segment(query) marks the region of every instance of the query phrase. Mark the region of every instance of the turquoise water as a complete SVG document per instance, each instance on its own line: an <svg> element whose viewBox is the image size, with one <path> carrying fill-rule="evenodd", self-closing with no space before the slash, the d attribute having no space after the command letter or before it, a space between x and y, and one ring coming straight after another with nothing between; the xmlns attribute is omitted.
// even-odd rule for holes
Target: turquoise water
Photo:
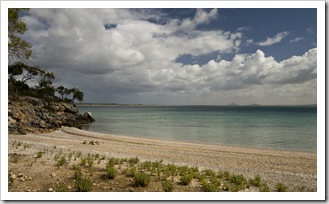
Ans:
<svg viewBox="0 0 329 204"><path fill-rule="evenodd" d="M316 152L317 131L317 118L316 107L302 106L287 107L283 106L80 106L78 108L80 113L91 112L97 122L83 126L83 129L93 131L113 134L165 140L183 141L197 143L231 145L238 146L292 150L297 151Z"/></svg>

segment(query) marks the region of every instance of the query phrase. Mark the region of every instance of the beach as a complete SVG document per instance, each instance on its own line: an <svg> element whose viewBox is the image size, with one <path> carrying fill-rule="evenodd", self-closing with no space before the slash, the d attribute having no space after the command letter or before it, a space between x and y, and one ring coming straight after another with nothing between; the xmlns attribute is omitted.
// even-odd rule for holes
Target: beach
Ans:
<svg viewBox="0 0 329 204"><path fill-rule="evenodd" d="M295 192L300 188L310 191L316 191L317 187L317 157L315 153L300 152L265 149L248 148L228 146L190 143L182 142L151 139L146 139L134 137L114 135L85 131L75 128L63 127L59 130L48 133L29 133L26 135L21 135L9 134L8 149L8 153L10 156L8 169L10 174L17 175L23 171L27 164L21 165L12 161L13 155L20 155L26 157L35 157L35 154L40 151L44 153L42 162L37 161L32 165L35 170L28 171L26 178L33 177L33 181L38 177L35 171L42 172L46 172L44 178L47 179L53 173L48 171L56 171L58 175L61 171L52 166L47 170L47 162L51 162L55 154L59 152L68 154L70 152L81 152L82 155L93 154L103 155L107 158L113 157L118 158L133 158L137 157L142 161L161 161L164 163L172 163L178 165L196 166L200 169L211 169L215 171L227 171L238 174L242 174L247 178L253 178L258 175L273 189L277 183L283 183ZM47 190L52 187L46 187L42 189L30 189L24 188L24 185L14 185L8 190L17 191L38 191ZM19 147L15 146L19 141L22 145ZM53 182L58 184L59 180Z"/></svg>

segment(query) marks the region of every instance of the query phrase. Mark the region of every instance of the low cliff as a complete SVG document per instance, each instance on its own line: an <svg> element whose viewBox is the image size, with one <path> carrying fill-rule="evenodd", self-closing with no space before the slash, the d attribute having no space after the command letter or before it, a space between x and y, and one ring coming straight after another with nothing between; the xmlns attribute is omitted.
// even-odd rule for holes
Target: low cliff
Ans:
<svg viewBox="0 0 329 204"><path fill-rule="evenodd" d="M20 134L25 134L28 132L48 132L56 130L63 126L75 127L79 127L83 124L93 123L96 120L88 113L80 114L78 110L74 104L61 102L48 101L41 99L25 96L14 99L9 96L8 105L8 129L9 133Z"/></svg>

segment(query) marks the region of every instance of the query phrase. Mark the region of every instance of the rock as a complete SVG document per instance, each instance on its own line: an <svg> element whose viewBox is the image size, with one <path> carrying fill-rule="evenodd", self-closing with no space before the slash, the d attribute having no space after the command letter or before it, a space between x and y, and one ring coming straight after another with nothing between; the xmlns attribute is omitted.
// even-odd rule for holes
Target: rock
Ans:
<svg viewBox="0 0 329 204"><path fill-rule="evenodd" d="M14 134L26 134L29 132L37 133L38 132L47 132L57 130L63 126L76 127L80 128L82 124L87 124L95 121L95 119L91 117L91 113L80 114L77 108L74 104L61 102L52 101L48 101L36 98L25 96L19 96L15 98L9 96L10 99L8 105L8 132Z"/></svg>
<svg viewBox="0 0 329 204"><path fill-rule="evenodd" d="M89 144L94 145L95 145L95 142L94 141L90 141Z"/></svg>
<svg viewBox="0 0 329 204"><path fill-rule="evenodd" d="M49 192L54 192L53 188L49 188L48 191Z"/></svg>
<svg viewBox="0 0 329 204"><path fill-rule="evenodd" d="M87 144L87 141L83 141L82 144Z"/></svg>
<svg viewBox="0 0 329 204"><path fill-rule="evenodd" d="M53 177L56 177L56 174L55 173L51 173L52 178Z"/></svg>
<svg viewBox="0 0 329 204"><path fill-rule="evenodd" d="M42 119L39 123L39 126L43 128L46 128L46 122L43 120Z"/></svg>
<svg viewBox="0 0 329 204"><path fill-rule="evenodd" d="M20 177L19 180L23 182L25 181L24 177Z"/></svg>
<svg viewBox="0 0 329 204"><path fill-rule="evenodd" d="M18 177L23 177L24 176L21 172L20 174L19 172Z"/></svg>

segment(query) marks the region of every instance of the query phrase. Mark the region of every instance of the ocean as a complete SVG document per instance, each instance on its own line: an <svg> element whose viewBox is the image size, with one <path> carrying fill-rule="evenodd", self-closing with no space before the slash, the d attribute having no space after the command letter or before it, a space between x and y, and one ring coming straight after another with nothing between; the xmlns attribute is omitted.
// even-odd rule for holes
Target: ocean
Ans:
<svg viewBox="0 0 329 204"><path fill-rule="evenodd" d="M88 125L84 125L82 129L92 131L113 134L155 139L187 142L207 144L216 144L245 147L264 148L308 152L316 152L317 146L317 108L312 106L78 106L79 113L90 112L97 121Z"/></svg>

